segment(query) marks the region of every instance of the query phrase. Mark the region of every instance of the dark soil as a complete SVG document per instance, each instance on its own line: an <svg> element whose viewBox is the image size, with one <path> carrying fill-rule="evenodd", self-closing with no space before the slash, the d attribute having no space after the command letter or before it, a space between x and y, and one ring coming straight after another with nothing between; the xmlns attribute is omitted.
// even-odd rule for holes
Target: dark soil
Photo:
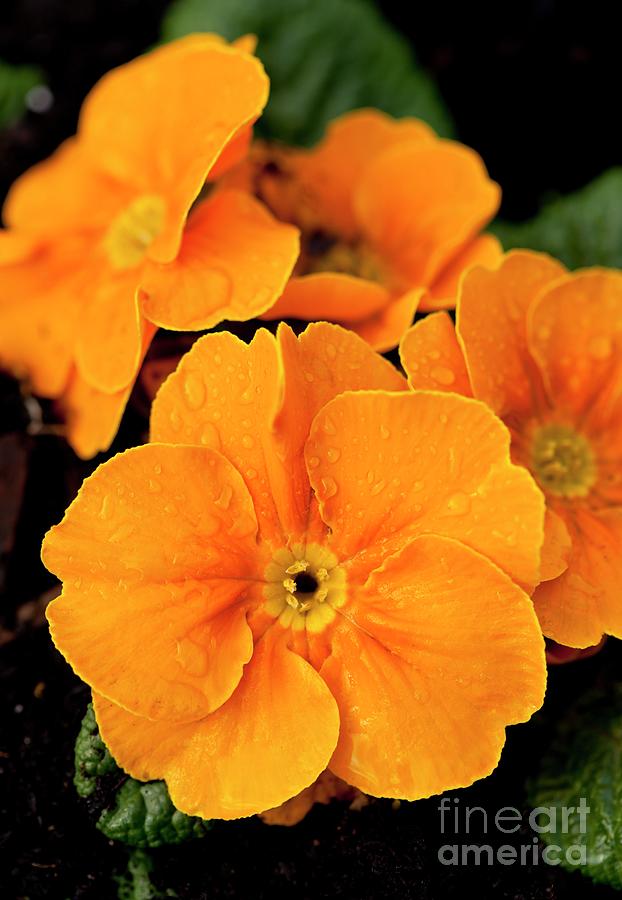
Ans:
<svg viewBox="0 0 622 900"><path fill-rule="evenodd" d="M97 830L71 785L74 741L89 695L53 647L43 620L44 604L56 584L39 562L40 540L49 526L59 520L82 480L98 462L81 463L54 432L54 411L23 398L15 381L0 375L0 897L55 900L116 897L114 874L126 871L129 853L107 841ZM410 36L422 61L435 71L462 138L481 152L505 191L504 213L517 219L532 214L547 191L575 189L621 159L610 87L619 81L619 53L605 52L611 31L596 2L575 21L570 6L545 1L495 5L494 13L448 2L413 4L384 0L385 12ZM438 847L454 842L451 834L441 835L438 798L411 805L377 801L356 813L338 804L317 808L295 829L270 828L255 820L218 825L202 842L155 852L153 881L160 890L172 889L179 898L347 898L439 900L467 895L498 900L562 900L616 897L612 891L548 865L451 867L438 864ZM19 173L48 154L73 131L82 97L104 71L133 57L156 40L164 0L5 0L0 5L0 57L18 63L36 63L45 70L56 101L46 114L28 113L21 123L0 134L0 197ZM530 725L511 728L501 766L490 779L453 795L464 806L481 806L493 813L502 806L525 807L524 780L537 764L554 718L594 679L602 665L621 666L620 644L612 641L599 657L553 670L545 710ZM144 385L138 385L112 452L139 442L145 434L147 402ZM532 844L530 829L513 836L471 830L470 843ZM163 338L150 355L167 354Z"/></svg>

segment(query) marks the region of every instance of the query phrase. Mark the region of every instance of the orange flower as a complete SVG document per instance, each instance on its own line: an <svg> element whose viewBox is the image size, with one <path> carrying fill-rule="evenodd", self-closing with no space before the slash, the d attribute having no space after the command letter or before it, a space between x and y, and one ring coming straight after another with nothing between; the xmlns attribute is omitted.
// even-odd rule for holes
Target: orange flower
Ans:
<svg viewBox="0 0 622 900"><path fill-rule="evenodd" d="M120 765L138 779L164 778L179 809L206 817L234 818L274 808L309 786L325 768L367 794L414 799L470 783L496 766L508 724L526 720L542 702L545 679L544 644L532 604L515 582L532 587L538 576L544 500L529 474L509 461L509 434L482 402L430 392L409 393L403 377L354 333L324 323L311 326L298 338L283 324L275 337L261 329L249 346L225 332L202 337L162 387L153 405L151 444L115 456L87 479L61 524L50 530L43 547L44 563L64 581L63 593L48 610L53 639L79 675L91 685L102 735Z"/></svg>
<svg viewBox="0 0 622 900"><path fill-rule="evenodd" d="M400 352L412 387L455 391L484 400L505 422L512 434L512 457L531 471L547 497L547 514L540 585L533 597L544 633L561 644L582 648L598 644L604 632L622 638L622 607L619 587L622 577L622 273L597 268L568 274L558 262L534 252L512 251L493 272L478 267L464 277L458 299L456 330L446 314L437 313L420 321L405 335Z"/></svg>
<svg viewBox="0 0 622 900"><path fill-rule="evenodd" d="M256 58L211 36L193 36L157 50L105 75L83 104L77 136L65 142L52 157L28 172L14 184L3 211L8 231L0 235L0 362L30 381L36 393L60 399L67 418L69 439L79 454L86 457L110 445L146 349L157 327L186 330L207 329L225 319L248 319L267 309L281 292L298 254L296 229L277 223L256 200L235 190L215 190L187 218L207 178L210 185L246 152L252 124L266 103L269 81Z"/></svg>
<svg viewBox="0 0 622 900"><path fill-rule="evenodd" d="M394 120L376 110L361 110L344 116L333 123L323 141L312 151L278 149L257 144L252 159L231 175L234 182L253 188L280 219L295 223L302 231L302 250L295 272L280 299L264 318L297 318L309 321L326 319L347 325L380 351L394 348L412 321L416 307L431 309L454 306L458 279L465 268L477 262L492 263L500 257L500 245L494 236L478 234L498 209L500 190L488 177L479 155L462 145L437 138L428 126L414 119Z"/></svg>

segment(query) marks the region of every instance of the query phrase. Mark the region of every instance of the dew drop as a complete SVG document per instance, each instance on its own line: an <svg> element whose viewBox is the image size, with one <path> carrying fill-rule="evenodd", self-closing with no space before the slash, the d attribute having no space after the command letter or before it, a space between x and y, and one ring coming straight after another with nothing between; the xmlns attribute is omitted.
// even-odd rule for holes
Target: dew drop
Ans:
<svg viewBox="0 0 622 900"><path fill-rule="evenodd" d="M216 427L210 423L206 423L203 427L201 432L200 439L202 445L212 447L216 449L220 447L220 436Z"/></svg>
<svg viewBox="0 0 622 900"><path fill-rule="evenodd" d="M102 499L99 514L100 519L104 520L109 518L111 513L111 499L109 495L104 495Z"/></svg>
<svg viewBox="0 0 622 900"><path fill-rule="evenodd" d="M606 359L611 355L612 349L611 340L606 336L594 337L588 344L588 351L592 358L598 360L602 360Z"/></svg>
<svg viewBox="0 0 622 900"><path fill-rule="evenodd" d="M390 436L390 432L389 428L385 425L383 423L380 427L380 434L383 439L388 439Z"/></svg>
<svg viewBox="0 0 622 900"><path fill-rule="evenodd" d="M372 488L370 492L372 496L376 496L380 494L386 487L386 483L383 479L375 484Z"/></svg>
<svg viewBox="0 0 622 900"><path fill-rule="evenodd" d="M252 480L257 477L257 472L254 468L250 468L246 470L246 475L249 480Z"/></svg>
<svg viewBox="0 0 622 900"><path fill-rule="evenodd" d="M251 435L247 434L243 434L241 441L242 445L247 449L251 449L254 445L254 440Z"/></svg>
<svg viewBox="0 0 622 900"><path fill-rule="evenodd" d="M334 463L338 461L341 455L341 451L337 448L327 448L327 457L330 463Z"/></svg>
<svg viewBox="0 0 622 900"><path fill-rule="evenodd" d="M316 456L311 456L308 461L308 464L310 468L316 468L319 466L320 462L320 458Z"/></svg>
<svg viewBox="0 0 622 900"><path fill-rule="evenodd" d="M223 486L221 491L218 497L213 503L220 508L225 510L229 508L233 494L233 488L227 484Z"/></svg>
<svg viewBox="0 0 622 900"><path fill-rule="evenodd" d="M182 426L182 421L181 417L179 413L175 408L170 412L169 419L171 427L175 432L179 432Z"/></svg>
<svg viewBox="0 0 622 900"><path fill-rule="evenodd" d="M330 418L326 417L323 421L322 426L323 430L326 434L333 435L337 434L337 430L334 424Z"/></svg>
<svg viewBox="0 0 622 900"><path fill-rule="evenodd" d="M191 372L186 375L183 386L183 392L186 403L191 410L199 409L204 403L206 395L205 385L201 376L194 372Z"/></svg>
<svg viewBox="0 0 622 900"><path fill-rule="evenodd" d="M328 499L332 497L337 493L338 489L337 484L333 478L329 477L324 477L321 479L322 493L322 499Z"/></svg>
<svg viewBox="0 0 622 900"><path fill-rule="evenodd" d="M447 504L447 512L451 515L464 515L470 510L470 499L464 492L458 492L449 497Z"/></svg>
<svg viewBox="0 0 622 900"><path fill-rule="evenodd" d="M448 386L454 383L455 379L455 375L449 367L441 366L434 366L431 370L430 374L433 380L442 385Z"/></svg>

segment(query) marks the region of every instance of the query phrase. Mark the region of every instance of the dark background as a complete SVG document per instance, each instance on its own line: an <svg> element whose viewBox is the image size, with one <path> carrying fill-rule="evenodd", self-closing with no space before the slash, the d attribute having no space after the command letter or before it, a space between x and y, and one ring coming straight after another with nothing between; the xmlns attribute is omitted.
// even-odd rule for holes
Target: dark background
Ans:
<svg viewBox="0 0 622 900"><path fill-rule="evenodd" d="M572 191L622 160L619 97L622 65L614 3L526 0L522 2L464 3L381 0L378 5L395 26L409 38L421 63L433 73L457 125L458 137L481 153L493 177L503 186L502 216L517 220L531 216L547 195ZM46 71L56 101L47 114L29 113L25 120L0 136L0 194L4 194L13 179L23 170L50 153L75 127L80 102L97 78L112 66L125 62L157 40L160 20L169 0L2 0L0 7L0 57L14 63L36 63Z"/></svg>

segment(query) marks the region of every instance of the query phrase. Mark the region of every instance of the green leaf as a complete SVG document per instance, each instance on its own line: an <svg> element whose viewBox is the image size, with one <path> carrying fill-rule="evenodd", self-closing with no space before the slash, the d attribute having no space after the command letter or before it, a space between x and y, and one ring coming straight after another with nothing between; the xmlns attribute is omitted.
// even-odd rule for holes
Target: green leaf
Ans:
<svg viewBox="0 0 622 900"><path fill-rule="evenodd" d="M84 798L90 797L95 791L99 780L108 776L118 776L122 773L106 747L100 736L92 705L89 703L76 741L74 755L75 770L74 775L74 784L79 795Z"/></svg>
<svg viewBox="0 0 622 900"><path fill-rule="evenodd" d="M130 855L128 862L127 872L122 875L113 876L117 882L118 887L117 896L118 900L160 900L165 897L173 897L178 896L172 891L160 892L152 885L151 876L154 867L152 858L143 850L134 850Z"/></svg>
<svg viewBox="0 0 622 900"><path fill-rule="evenodd" d="M594 880L622 890L622 684L607 691L593 691L586 694L575 708L560 724L554 741L542 760L540 772L528 787L530 801L534 807L553 808L554 814L542 813L539 825L552 829L540 834L545 843L561 847L560 864L571 871L580 871ZM580 866L569 863L565 855L568 847L585 847L586 865ZM582 817L576 809L584 797L590 812L582 816L586 827L582 829ZM564 828L564 810L567 810L567 827Z"/></svg>
<svg viewBox="0 0 622 900"><path fill-rule="evenodd" d="M20 118L26 107L26 96L32 88L44 82L43 74L38 68L31 66L13 66L0 59L0 129L12 124Z"/></svg>
<svg viewBox="0 0 622 900"><path fill-rule="evenodd" d="M168 844L178 844L205 835L211 826L211 822L179 812L173 805L164 781L140 782L127 776L116 763L100 736L92 705L89 703L76 741L74 783L80 796L89 799L91 805L97 807L97 828L109 838L139 848L153 848Z"/></svg>
<svg viewBox="0 0 622 900"><path fill-rule="evenodd" d="M251 32L258 37L257 53L264 63L271 79L271 96L266 110L258 125L258 134L294 144L312 144L320 138L330 120L349 110L367 106L376 107L394 116L416 116L428 122L439 134L447 136L453 132L450 117L431 78L419 68L406 41L388 25L368 0L255 0L177 0L170 9L163 23L163 38L168 41L196 31L215 32L230 40Z"/></svg>
<svg viewBox="0 0 622 900"><path fill-rule="evenodd" d="M495 222L491 230L498 236L506 250L516 247L524 247L549 253L559 259L571 269L597 265L622 268L622 167L610 170L579 191L553 201L544 207L536 217L526 223L516 224Z"/></svg>
<svg viewBox="0 0 622 900"><path fill-rule="evenodd" d="M127 779L116 795L114 807L103 811L97 824L98 829L107 837L138 848L154 848L168 844L179 844L198 837L203 837L210 828L210 823L199 818L186 815L175 808L172 803L165 784L160 781L141 783L133 779Z"/></svg>

